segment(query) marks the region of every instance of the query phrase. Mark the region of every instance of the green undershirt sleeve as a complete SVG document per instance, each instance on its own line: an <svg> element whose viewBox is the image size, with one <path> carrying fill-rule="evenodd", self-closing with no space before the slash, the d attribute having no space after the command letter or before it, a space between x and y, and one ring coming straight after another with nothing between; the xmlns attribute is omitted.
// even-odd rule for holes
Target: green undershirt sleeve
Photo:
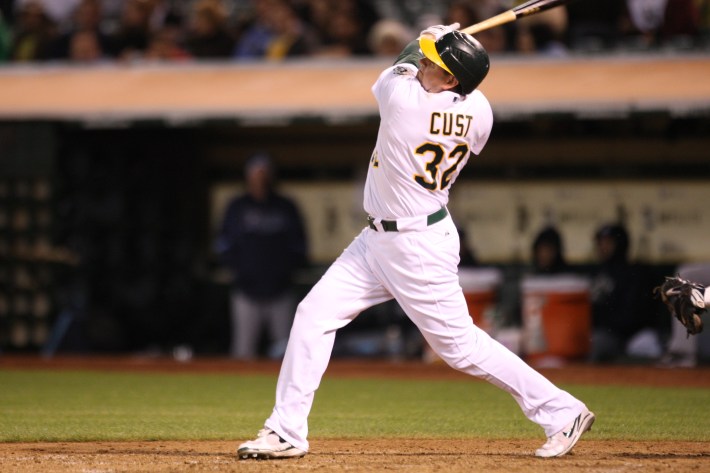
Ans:
<svg viewBox="0 0 710 473"><path fill-rule="evenodd" d="M409 43L403 50L397 58L394 63L395 64L408 63L413 65L418 66L420 60L423 56L419 48L419 44L418 39Z"/></svg>

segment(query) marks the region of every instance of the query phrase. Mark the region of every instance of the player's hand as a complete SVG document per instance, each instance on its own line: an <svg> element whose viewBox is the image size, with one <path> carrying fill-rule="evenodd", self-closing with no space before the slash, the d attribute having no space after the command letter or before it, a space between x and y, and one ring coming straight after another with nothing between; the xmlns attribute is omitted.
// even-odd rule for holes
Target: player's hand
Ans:
<svg viewBox="0 0 710 473"><path fill-rule="evenodd" d="M451 32L460 29L460 23L454 23L450 25L439 25L431 26L426 29L420 32L420 36L428 35L433 37L435 41L439 40L443 36Z"/></svg>

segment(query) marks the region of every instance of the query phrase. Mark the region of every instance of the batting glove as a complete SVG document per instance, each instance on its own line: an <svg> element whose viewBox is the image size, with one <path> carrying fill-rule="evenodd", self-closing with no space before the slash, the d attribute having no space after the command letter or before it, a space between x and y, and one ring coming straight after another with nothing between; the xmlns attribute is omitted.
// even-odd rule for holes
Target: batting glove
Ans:
<svg viewBox="0 0 710 473"><path fill-rule="evenodd" d="M431 26L426 29L420 32L420 36L429 35L434 37L435 41L437 41L443 36L454 31L460 28L460 23L454 23L448 26L444 25L439 25Z"/></svg>

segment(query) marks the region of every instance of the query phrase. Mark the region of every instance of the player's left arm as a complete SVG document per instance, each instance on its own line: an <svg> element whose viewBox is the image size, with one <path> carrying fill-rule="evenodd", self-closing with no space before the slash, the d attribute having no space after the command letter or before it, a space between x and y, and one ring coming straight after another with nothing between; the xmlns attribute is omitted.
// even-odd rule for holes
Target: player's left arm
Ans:
<svg viewBox="0 0 710 473"><path fill-rule="evenodd" d="M474 130L474 139L471 148L472 152L476 155L479 155L488 141L493 127L493 113L489 102L484 98L477 98L482 102L475 119L479 122L477 127ZM479 97L482 96L479 92Z"/></svg>

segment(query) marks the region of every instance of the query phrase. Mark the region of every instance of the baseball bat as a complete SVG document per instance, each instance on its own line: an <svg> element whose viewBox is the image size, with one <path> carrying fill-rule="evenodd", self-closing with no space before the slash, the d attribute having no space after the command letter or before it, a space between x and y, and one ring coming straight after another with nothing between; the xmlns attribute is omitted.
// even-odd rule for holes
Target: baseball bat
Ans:
<svg viewBox="0 0 710 473"><path fill-rule="evenodd" d="M488 19L465 28L459 31L472 35L482 31L514 21L519 18L532 15L558 6L570 3L573 0L531 0L520 5Z"/></svg>

